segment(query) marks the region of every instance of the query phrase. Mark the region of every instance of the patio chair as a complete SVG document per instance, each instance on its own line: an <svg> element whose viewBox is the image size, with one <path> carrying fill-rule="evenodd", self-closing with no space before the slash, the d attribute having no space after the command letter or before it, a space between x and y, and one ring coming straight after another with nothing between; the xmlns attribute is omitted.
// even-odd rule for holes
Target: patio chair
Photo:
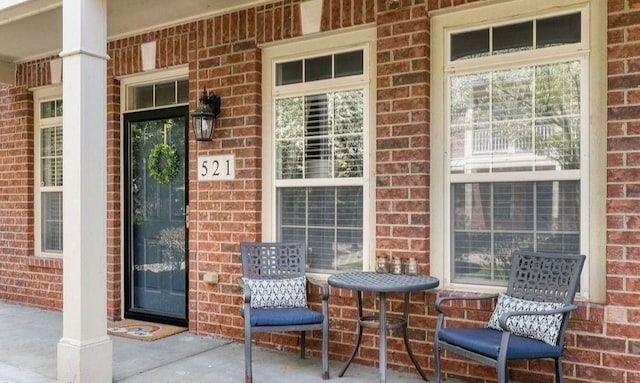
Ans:
<svg viewBox="0 0 640 383"><path fill-rule="evenodd" d="M561 359L565 332L571 312L577 308L573 303L580 275L585 259L585 255L552 254L521 251L514 253L507 289L504 294L469 297L440 297L435 304L438 316L434 345L435 367L435 382L439 383L441 379L440 351L443 350L464 356L482 364L496 367L498 383L508 383L507 362L512 360L550 358L555 360L555 370L556 382L563 383ZM486 328L445 328L445 303L457 300L475 300L492 299L498 297L496 306Z"/></svg>
<svg viewBox="0 0 640 383"><path fill-rule="evenodd" d="M245 383L252 383L252 360L251 341L253 333L270 332L300 331L300 357L305 359L305 332L309 330L322 330L322 379L329 379L328 354L328 336L329 330L328 303L329 291L328 286L305 278L306 246L303 242L275 242L271 243L249 242L242 242L240 246L242 255L243 277L240 281L244 291L244 303L242 313L245 323ZM322 312L311 310L307 305L307 281L322 288Z"/></svg>

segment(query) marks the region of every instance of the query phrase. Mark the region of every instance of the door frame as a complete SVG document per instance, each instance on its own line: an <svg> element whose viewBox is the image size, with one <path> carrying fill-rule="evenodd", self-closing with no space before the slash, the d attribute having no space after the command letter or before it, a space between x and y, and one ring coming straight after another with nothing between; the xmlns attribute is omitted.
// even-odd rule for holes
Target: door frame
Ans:
<svg viewBox="0 0 640 383"><path fill-rule="evenodd" d="M133 308L132 288L133 276L132 260L133 250L133 229L131 213L132 202L129 194L132 170L131 163L131 147L132 143L129 126L130 123L150 120L185 116L185 156L184 160L185 188L185 210L189 205L189 129L190 125L188 104L170 107L127 113L123 113L122 138L123 177L122 181L123 189L122 197L123 207L122 213L123 217L123 257L122 272L124 276L122 290L124 297L123 317L128 318L180 326L187 326L189 319L189 238L188 213L185 217L185 305L184 318L180 318L157 314L146 310Z"/></svg>

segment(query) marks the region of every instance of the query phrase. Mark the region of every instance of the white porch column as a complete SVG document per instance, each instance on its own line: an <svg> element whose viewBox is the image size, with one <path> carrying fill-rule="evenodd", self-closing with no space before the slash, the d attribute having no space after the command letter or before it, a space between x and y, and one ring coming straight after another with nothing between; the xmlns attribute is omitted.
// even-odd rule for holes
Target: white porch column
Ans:
<svg viewBox="0 0 640 383"><path fill-rule="evenodd" d="M106 288L106 59L106 0L63 0L63 52L59 55L63 58L64 142L63 169L64 173L63 204L64 233L63 318L63 334L58 344L57 376L59 382L112 382L112 343L107 333Z"/></svg>

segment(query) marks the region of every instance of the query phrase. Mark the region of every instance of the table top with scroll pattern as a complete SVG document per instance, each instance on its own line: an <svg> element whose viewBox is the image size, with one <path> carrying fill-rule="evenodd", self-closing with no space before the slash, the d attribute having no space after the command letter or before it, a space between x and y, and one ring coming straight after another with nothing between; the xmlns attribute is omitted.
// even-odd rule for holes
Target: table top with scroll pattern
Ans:
<svg viewBox="0 0 640 383"><path fill-rule="evenodd" d="M439 285L439 280L431 276L419 274L412 275L408 274L376 273L378 272L348 272L331 275L328 279L329 285L352 290L379 292L403 292L425 290L434 288Z"/></svg>

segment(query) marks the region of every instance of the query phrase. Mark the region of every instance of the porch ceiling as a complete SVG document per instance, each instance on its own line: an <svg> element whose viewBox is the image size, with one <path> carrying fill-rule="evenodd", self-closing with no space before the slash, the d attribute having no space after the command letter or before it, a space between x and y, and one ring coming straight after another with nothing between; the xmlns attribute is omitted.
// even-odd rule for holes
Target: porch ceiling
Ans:
<svg viewBox="0 0 640 383"><path fill-rule="evenodd" d="M0 0L0 62L14 63L45 56L58 54L62 49L62 0ZM107 0L107 30L109 40L186 21L266 2L269 0L151 0Z"/></svg>

